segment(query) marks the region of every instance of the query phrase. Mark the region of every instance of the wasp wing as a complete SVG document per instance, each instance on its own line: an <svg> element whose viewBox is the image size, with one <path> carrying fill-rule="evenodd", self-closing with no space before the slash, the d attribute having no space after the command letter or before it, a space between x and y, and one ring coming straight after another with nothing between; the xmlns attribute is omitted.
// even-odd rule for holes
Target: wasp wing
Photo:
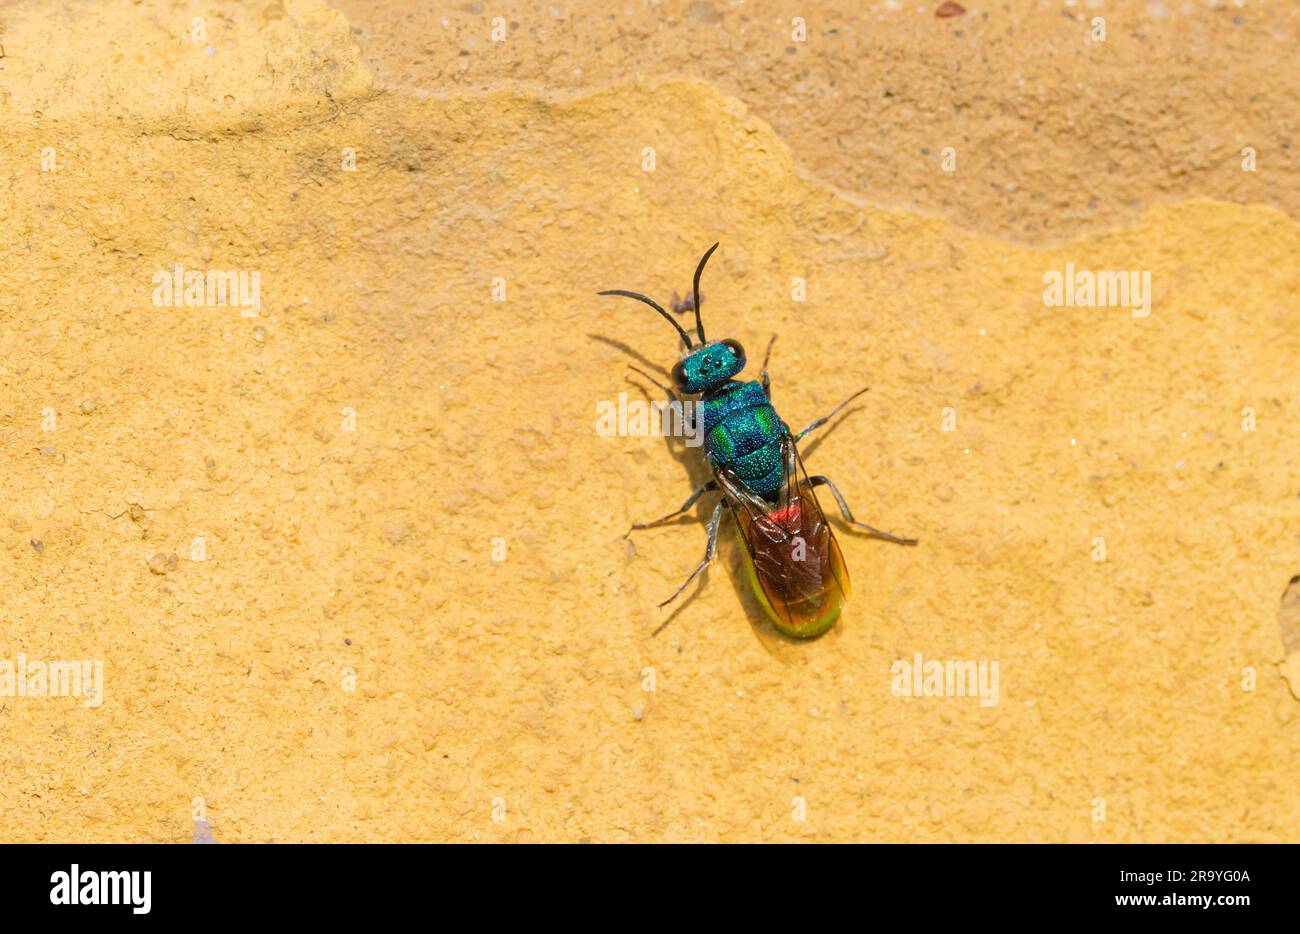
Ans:
<svg viewBox="0 0 1300 934"><path fill-rule="evenodd" d="M717 478L732 509L749 557L748 568L756 591L778 628L790 635L807 636L819 634L835 621L851 587L840 548L805 472L794 438L788 432L782 443L785 478L774 505L750 493L728 470L718 471Z"/></svg>

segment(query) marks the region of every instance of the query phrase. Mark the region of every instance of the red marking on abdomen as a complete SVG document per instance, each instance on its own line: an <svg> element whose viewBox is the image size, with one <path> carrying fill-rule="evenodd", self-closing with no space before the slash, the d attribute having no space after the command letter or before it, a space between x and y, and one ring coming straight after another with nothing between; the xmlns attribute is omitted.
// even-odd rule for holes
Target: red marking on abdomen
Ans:
<svg viewBox="0 0 1300 934"><path fill-rule="evenodd" d="M778 508L768 513L768 517L775 523L785 529L796 528L800 527L801 521L801 502L793 501L784 507Z"/></svg>

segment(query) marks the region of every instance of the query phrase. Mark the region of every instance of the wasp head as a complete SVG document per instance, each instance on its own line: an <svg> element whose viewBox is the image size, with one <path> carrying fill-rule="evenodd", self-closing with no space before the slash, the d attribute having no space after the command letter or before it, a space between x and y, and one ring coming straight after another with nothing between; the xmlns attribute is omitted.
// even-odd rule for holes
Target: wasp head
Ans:
<svg viewBox="0 0 1300 934"><path fill-rule="evenodd" d="M722 385L744 368L746 362L743 348L736 340L707 342L701 315L699 287L702 273L708 260L719 244L715 243L703 254L694 273L691 306L694 310L698 345L693 343L689 334L665 309L649 297L633 291L618 289L601 291L600 295L617 295L634 299L652 308L673 326L687 351L672 369L672 380L678 391L685 393L704 393Z"/></svg>
<svg viewBox="0 0 1300 934"><path fill-rule="evenodd" d="M690 351L675 364L671 372L673 383L677 390L684 393L703 393L719 387L744 369L746 362L745 350L738 341L728 339L718 342L709 342Z"/></svg>

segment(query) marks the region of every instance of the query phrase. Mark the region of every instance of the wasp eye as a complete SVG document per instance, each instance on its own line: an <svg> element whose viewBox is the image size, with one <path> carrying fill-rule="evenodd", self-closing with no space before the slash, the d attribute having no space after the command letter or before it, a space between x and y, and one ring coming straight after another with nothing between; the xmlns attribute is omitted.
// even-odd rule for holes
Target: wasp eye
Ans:
<svg viewBox="0 0 1300 934"><path fill-rule="evenodd" d="M672 368L670 373L671 379L675 387L680 391L685 391L686 380L687 380L683 364L685 360L679 360Z"/></svg>
<svg viewBox="0 0 1300 934"><path fill-rule="evenodd" d="M731 353L734 356L738 358L745 358L745 353L744 348L738 341L731 339L727 339L721 342Z"/></svg>

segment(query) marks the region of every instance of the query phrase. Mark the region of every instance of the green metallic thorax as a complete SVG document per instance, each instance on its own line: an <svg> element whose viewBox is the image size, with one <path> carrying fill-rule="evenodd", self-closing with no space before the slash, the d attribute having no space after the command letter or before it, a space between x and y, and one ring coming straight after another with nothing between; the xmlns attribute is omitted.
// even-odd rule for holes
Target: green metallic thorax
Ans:
<svg viewBox="0 0 1300 934"><path fill-rule="evenodd" d="M788 430L777 414L760 383L729 380L703 394L697 408L697 415L703 423L705 449L709 462L715 466L731 468L748 489L765 498L773 497L783 484L782 442Z"/></svg>

